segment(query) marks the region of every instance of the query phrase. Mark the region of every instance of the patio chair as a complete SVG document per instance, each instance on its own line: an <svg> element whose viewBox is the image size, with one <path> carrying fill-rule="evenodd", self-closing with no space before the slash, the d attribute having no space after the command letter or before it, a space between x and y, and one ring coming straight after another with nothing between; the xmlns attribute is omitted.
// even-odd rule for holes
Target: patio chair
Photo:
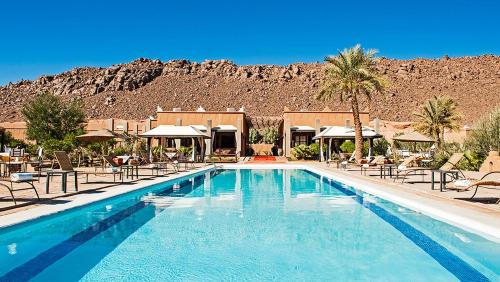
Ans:
<svg viewBox="0 0 500 282"><path fill-rule="evenodd" d="M127 178L131 175L132 180L133 180L135 175L139 180L139 175L138 171L139 169L139 164L124 164L117 163L113 157L108 155L109 156L103 156L105 163L111 166L113 172L121 172L123 177L123 171L125 170ZM135 173L134 175L134 171L135 169Z"/></svg>
<svg viewBox="0 0 500 282"><path fill-rule="evenodd" d="M410 166L416 161L416 157L413 155L406 158L400 163L396 169L396 176L394 179L395 182L397 178L398 180L400 175L402 173L406 173L406 172L411 170L411 168Z"/></svg>
<svg viewBox="0 0 500 282"><path fill-rule="evenodd" d="M460 192L468 191L475 188L474 194L468 199L472 200L475 197L479 188L485 189L489 189L500 190L500 171L493 171L483 175L480 179L466 178L463 174L453 181L451 187L447 187L447 189L454 189ZM500 197L496 203L496 204L500 203Z"/></svg>
<svg viewBox="0 0 500 282"><path fill-rule="evenodd" d="M14 192L27 190L34 190L36 196L39 201L40 199L39 195L33 183L33 175L30 173L12 173L9 178L0 180L9 182L9 185L8 185L4 183L0 182L0 186L6 187L9 192L15 205L17 205L17 203L16 199L14 195ZM18 184L24 183L29 185L29 187L23 188L15 188L13 183Z"/></svg>
<svg viewBox="0 0 500 282"><path fill-rule="evenodd" d="M490 172L486 174L479 179L463 178L456 179L453 183L453 187L447 187L453 189L455 189L460 192L469 191L475 187L474 194L469 199L473 199L476 195L479 189L479 188L486 189L491 189L500 190L500 171L493 171L495 172ZM500 203L500 197L496 203L496 204Z"/></svg>
<svg viewBox="0 0 500 282"><path fill-rule="evenodd" d="M67 176L72 174L74 177L74 183L75 191L78 191L78 174L82 174L86 176L86 183L88 183L88 175L111 174L113 175L113 182L116 182L116 175L119 175L119 179L123 182L122 171L100 172L90 172L80 171L74 170L73 166L69 157L64 151L57 151L53 153L59 165L59 169L55 169L47 172L46 193L49 193L50 178L54 176L61 175L62 179L62 190L65 194L67 190Z"/></svg>
<svg viewBox="0 0 500 282"><path fill-rule="evenodd" d="M365 173L365 176L368 169L375 167L376 167L381 164L384 164L385 158L385 156L375 156L373 159L368 162L364 164L357 164L361 169L361 174Z"/></svg>

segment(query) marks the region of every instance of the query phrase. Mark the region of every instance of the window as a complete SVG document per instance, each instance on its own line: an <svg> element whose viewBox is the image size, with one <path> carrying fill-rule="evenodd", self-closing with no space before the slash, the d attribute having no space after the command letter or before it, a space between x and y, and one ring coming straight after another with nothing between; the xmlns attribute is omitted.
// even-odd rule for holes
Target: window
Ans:
<svg viewBox="0 0 500 282"><path fill-rule="evenodd" d="M233 132L217 132L215 136L215 148L236 148L236 144L235 133Z"/></svg>
<svg viewBox="0 0 500 282"><path fill-rule="evenodd" d="M291 146L294 147L302 144L307 145L311 144L312 141L313 133L305 132L298 132L294 133Z"/></svg>

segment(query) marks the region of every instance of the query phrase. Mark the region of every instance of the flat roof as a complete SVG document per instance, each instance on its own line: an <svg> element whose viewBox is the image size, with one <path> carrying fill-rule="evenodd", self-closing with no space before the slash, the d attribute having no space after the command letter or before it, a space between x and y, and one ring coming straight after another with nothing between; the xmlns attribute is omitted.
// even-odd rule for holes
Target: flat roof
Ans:
<svg viewBox="0 0 500 282"><path fill-rule="evenodd" d="M286 113L351 113L352 115L352 111L323 111L319 110L317 111L286 111L282 112L285 114ZM361 114L369 114L369 112L363 111L358 112Z"/></svg>
<svg viewBox="0 0 500 282"><path fill-rule="evenodd" d="M159 111L156 113L167 113L180 114L178 113L184 114L188 113L189 114L241 114L245 115L247 113L243 112L235 111L234 112L220 111Z"/></svg>

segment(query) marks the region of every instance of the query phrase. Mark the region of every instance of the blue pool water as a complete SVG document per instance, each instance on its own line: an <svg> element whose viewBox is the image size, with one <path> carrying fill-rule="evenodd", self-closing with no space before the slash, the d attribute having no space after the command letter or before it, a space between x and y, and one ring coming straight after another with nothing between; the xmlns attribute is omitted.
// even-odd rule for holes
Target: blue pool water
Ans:
<svg viewBox="0 0 500 282"><path fill-rule="evenodd" d="M258 170L242 169L207 172L175 181L168 182L61 214L0 231L0 281L161 281L182 280L189 281L254 280L261 281L278 280L297 281L500 281L500 245L473 234L319 176L304 170Z"/></svg>

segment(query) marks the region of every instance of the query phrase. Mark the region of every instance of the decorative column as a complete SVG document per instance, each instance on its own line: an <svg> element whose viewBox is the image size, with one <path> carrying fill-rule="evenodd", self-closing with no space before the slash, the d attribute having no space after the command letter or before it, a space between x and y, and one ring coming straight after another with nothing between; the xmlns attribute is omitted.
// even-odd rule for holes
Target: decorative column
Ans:
<svg viewBox="0 0 500 282"><path fill-rule="evenodd" d="M291 148L291 132L290 128L291 126L289 118L284 121L283 131L284 137L283 149L285 158L286 157L290 157Z"/></svg>
<svg viewBox="0 0 500 282"><path fill-rule="evenodd" d="M212 140L212 120L210 119L208 119L206 123L207 129L207 135L211 138L209 139L205 139L206 149L206 155L208 156L212 154L213 153L212 146L214 140Z"/></svg>
<svg viewBox="0 0 500 282"><path fill-rule="evenodd" d="M242 153L244 152L241 152L242 148L241 139L242 141L242 122L241 118L238 118L237 120L237 124L236 139L236 147L237 145L236 151L239 152L240 156L244 155Z"/></svg>
<svg viewBox="0 0 500 282"><path fill-rule="evenodd" d="M181 139L175 139L175 145L177 150L179 150L181 146ZM182 118L177 118L176 121L176 126L182 126Z"/></svg>

